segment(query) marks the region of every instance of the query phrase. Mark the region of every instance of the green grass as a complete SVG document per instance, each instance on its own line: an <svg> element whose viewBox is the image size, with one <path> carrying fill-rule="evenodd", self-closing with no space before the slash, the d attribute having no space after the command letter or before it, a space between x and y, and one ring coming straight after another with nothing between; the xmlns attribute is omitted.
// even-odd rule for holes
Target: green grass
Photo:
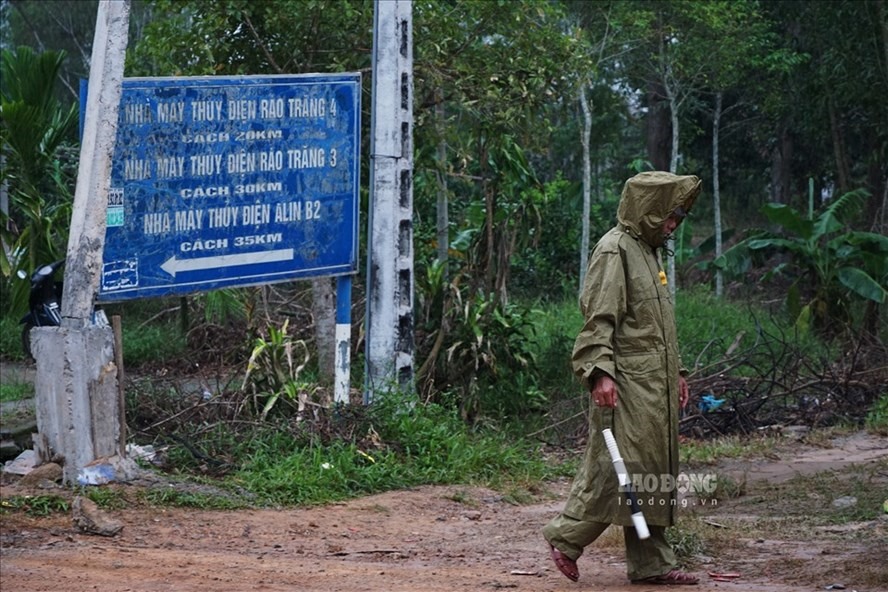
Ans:
<svg viewBox="0 0 888 592"><path fill-rule="evenodd" d="M868 430L878 435L888 436L888 393L882 393L879 397L873 404L868 413L865 421L865 425Z"/></svg>
<svg viewBox="0 0 888 592"><path fill-rule="evenodd" d="M254 493L266 503L274 505L309 505L341 500L384 491L428 484L471 484L519 490L521 485L535 482L553 475L533 443L512 440L494 431L472 432L455 414L435 405L416 405L412 409L397 411L392 409L376 414L373 429L380 436L376 446L361 445L355 442L335 441L323 446L317 443L301 444L293 436L277 431L268 432L243 444L235 455L244 459L239 469L231 478L232 483Z"/></svg>
<svg viewBox="0 0 888 592"><path fill-rule="evenodd" d="M23 512L30 516L47 516L53 513L62 512L67 512L70 508L69 502L61 496L53 494L32 496L31 495L13 496L0 501L0 514L15 512Z"/></svg>
<svg viewBox="0 0 888 592"><path fill-rule="evenodd" d="M795 344L801 353L811 356L828 354L827 347L811 335L800 335L783 325L779 316L772 315L761 307L746 303L716 298L706 285L678 292L675 301L675 311L679 343L683 364L690 370L707 367L722 360L736 340L735 354L750 349L766 336ZM763 348L750 362L758 360L766 361L773 352ZM734 371L741 374L746 370L741 367Z"/></svg>
<svg viewBox="0 0 888 592"><path fill-rule="evenodd" d="M159 362L183 356L186 348L185 339L178 327L170 323L152 324L144 327L135 322L128 323L124 322L122 328L124 348L124 363L128 366L137 366L152 362Z"/></svg>
<svg viewBox="0 0 888 592"><path fill-rule="evenodd" d="M0 317L0 358L11 360L20 360L24 359L21 342L21 332L22 328L17 318L8 317Z"/></svg>
<svg viewBox="0 0 888 592"><path fill-rule="evenodd" d="M33 384L26 382L11 381L0 383L0 402L7 402L23 400L34 396L34 388Z"/></svg>
<svg viewBox="0 0 888 592"><path fill-rule="evenodd" d="M100 508L108 510L117 510L127 508L129 504L125 494L119 489L111 487L82 487L79 494L86 497L95 503Z"/></svg>
<svg viewBox="0 0 888 592"><path fill-rule="evenodd" d="M682 441L679 450L680 462L691 465L708 465L713 464L723 459L750 458L772 451L780 441L779 436L727 436L708 440L698 440L690 439Z"/></svg>
<svg viewBox="0 0 888 592"><path fill-rule="evenodd" d="M166 488L162 487L157 487L144 490L140 496L143 501L155 506L170 506L209 510L230 510L244 508L250 506L247 502L234 496L218 494L183 490L171 486Z"/></svg>
<svg viewBox="0 0 888 592"><path fill-rule="evenodd" d="M579 388L579 384L573 376L570 363L571 354L575 338L584 323L576 298L570 298L560 302L553 302L535 306L532 319L535 327L535 333L532 346L539 371L540 382L550 390L575 390Z"/></svg>
<svg viewBox="0 0 888 592"><path fill-rule="evenodd" d="M670 528L665 531L666 538L673 550L678 560L683 563L695 557L704 553L707 549L707 543L700 524L693 516L682 516L674 527Z"/></svg>
<svg viewBox="0 0 888 592"><path fill-rule="evenodd" d="M888 488L888 458L863 465L850 466L838 471L829 470L807 475L799 475L784 483L770 487L760 493L760 502L758 506L765 515L783 520L788 519L801 528L808 528L875 520L884 512L883 507L886 497L885 493ZM857 503L844 507L833 505L836 499L854 497Z"/></svg>

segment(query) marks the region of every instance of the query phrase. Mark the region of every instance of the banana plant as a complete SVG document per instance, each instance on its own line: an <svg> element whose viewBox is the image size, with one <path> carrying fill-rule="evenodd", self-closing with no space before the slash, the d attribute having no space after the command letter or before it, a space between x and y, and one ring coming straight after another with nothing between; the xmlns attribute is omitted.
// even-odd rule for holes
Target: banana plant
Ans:
<svg viewBox="0 0 888 592"><path fill-rule="evenodd" d="M787 307L799 327L804 329L812 324L823 329L832 321L851 322L851 302L857 298L881 308L888 298L888 237L875 233L851 230L847 224L861 210L869 194L864 190L854 190L831 202L820 214L805 216L786 204L768 203L761 211L770 222L780 227L778 232L758 231L736 245L714 261L713 265L730 272L748 269L756 254L770 255L782 252L790 255L790 261L778 265L767 274L764 279L779 275L790 275L794 280L787 294Z"/></svg>

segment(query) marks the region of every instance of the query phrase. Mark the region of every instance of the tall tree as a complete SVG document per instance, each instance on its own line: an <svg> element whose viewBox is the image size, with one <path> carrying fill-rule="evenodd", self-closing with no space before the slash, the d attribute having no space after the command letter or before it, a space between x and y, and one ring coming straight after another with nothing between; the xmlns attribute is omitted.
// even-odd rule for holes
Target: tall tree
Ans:
<svg viewBox="0 0 888 592"><path fill-rule="evenodd" d="M784 46L810 58L784 75L781 85L759 100L769 119L763 133L771 133L777 144L788 147L780 153L780 190L773 196L783 202L806 199L808 180L813 178L817 189L825 189L824 196L860 187L866 187L871 195L867 208L871 220L876 220L888 174L888 112L884 98L888 92L888 36L886 32L884 0L843 0L796 3L764 0L761 5L779 28Z"/></svg>
<svg viewBox="0 0 888 592"><path fill-rule="evenodd" d="M712 100L712 164L711 177L715 257L719 257L723 250L723 228L721 210L720 151L724 118L732 112L747 106L753 95L747 91L751 80L774 81L773 73L785 71L800 62L798 56L779 47L769 23L763 16L756 0L715 0L698 6L699 17L706 25L697 31L699 43L709 49L702 58L706 83L702 91ZM715 270L715 290L718 297L722 296L724 290L722 269ZM703 111L708 100L701 100L700 104Z"/></svg>
<svg viewBox="0 0 888 592"><path fill-rule="evenodd" d="M649 89L654 108L664 105L668 108L671 140L669 154L669 172L679 173L681 166L681 124L683 111L706 84L706 45L700 41L707 38L712 24L698 9L699 4L690 0L666 0L668 1L638 2L637 20L632 24L638 29L647 30L646 43L638 50L635 71L641 88ZM670 289L674 294L676 288L674 244L670 238L667 248L667 267Z"/></svg>
<svg viewBox="0 0 888 592"><path fill-rule="evenodd" d="M637 44L639 40L627 38L620 33L626 30L622 25L622 20L626 18L626 11L629 6L626 2L600 2L596 3L574 2L570 4L577 21L588 53L586 69L580 72L579 90L578 95L583 121L581 137L582 155L582 208L583 214L580 246L579 291L582 291L587 264L590 241L592 177L591 149L593 120L593 106L590 102L588 88L593 82L600 86L609 85L605 75L621 57Z"/></svg>
<svg viewBox="0 0 888 592"><path fill-rule="evenodd" d="M453 182L453 194L463 194L462 203L451 203L451 213L463 218L456 223L474 236L466 259L479 290L506 299L510 260L522 235L521 225L533 208L522 202L521 191L538 183L528 157L535 152L545 152L548 125L545 109L554 102L564 104L574 87L577 69L586 64L564 25L564 15L557 4L526 0L496 3L483 0L472 0L456 4L436 2L418 4L415 11L417 126L417 175L441 169L424 156L435 153L443 140L448 148L449 175ZM432 133L431 108L444 103L447 137ZM436 202L423 198L420 182L416 199L427 204ZM434 137L434 147L426 142Z"/></svg>

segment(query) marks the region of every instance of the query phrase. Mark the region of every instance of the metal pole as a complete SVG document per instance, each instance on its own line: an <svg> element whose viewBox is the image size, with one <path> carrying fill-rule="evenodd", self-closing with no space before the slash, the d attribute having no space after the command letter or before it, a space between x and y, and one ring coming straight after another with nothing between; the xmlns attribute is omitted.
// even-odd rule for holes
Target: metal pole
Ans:
<svg viewBox="0 0 888 592"><path fill-rule="evenodd" d="M336 403L348 404L350 400L349 394L350 386L350 349L351 327L351 296L352 280L351 276L340 276L337 280L336 313L336 321L335 336L336 340L335 355L335 370L334 399Z"/></svg>

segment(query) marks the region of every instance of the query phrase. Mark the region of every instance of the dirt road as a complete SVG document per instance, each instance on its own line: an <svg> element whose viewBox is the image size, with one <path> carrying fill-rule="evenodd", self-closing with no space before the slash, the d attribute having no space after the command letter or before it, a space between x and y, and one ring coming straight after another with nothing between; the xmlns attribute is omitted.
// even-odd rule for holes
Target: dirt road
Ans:
<svg viewBox="0 0 888 592"><path fill-rule="evenodd" d="M195 591L412 592L476 591L508 589L531 591L644 591L662 588L627 583L620 536L607 533L579 561L581 576L578 584L566 580L552 564L538 530L561 508L568 482L562 480L540 494L539 502L527 505L510 505L498 491L465 487L429 487L387 493L324 507L277 510L204 511L145 507L108 512L126 526L112 539L82 534L72 526L70 514L56 514L48 518L30 518L19 512L0 516L0 588L4 592L185 592ZM859 592L888 591L888 569L886 565L888 521L879 520L858 527L872 530L873 537L813 531L805 540L789 538L779 531L765 538L735 527L708 556L695 556L692 567L702 578L698 591L807 592L838 584ZM727 523L731 516L755 511L740 502L706 510L707 521ZM887 439L865 436L854 445L867 448L879 463L888 455ZM716 582L706 574L710 572L740 572L742 577L732 582ZM3 497L18 493L15 483L5 484ZM807 449L798 453L810 462L812 451ZM776 472L773 461L768 464L770 480ZM783 466L790 467L793 459L784 459Z"/></svg>
<svg viewBox="0 0 888 592"><path fill-rule="evenodd" d="M26 527L3 553L0 587L7 592L164 591L376 591L395 592L517 589L539 591L570 590L642 590L646 587L627 585L620 549L591 550L580 562L581 580L574 585L553 568L538 532L541 525L561 507L559 502L516 507L503 502L497 493L480 489L426 488L373 496L341 505L302 510L218 512L180 510L125 512L113 515L127 524L121 534L111 540L74 533L67 518ZM707 582L700 589L770 590L783 591L812 589L773 585L767 578L750 574L737 584Z"/></svg>

